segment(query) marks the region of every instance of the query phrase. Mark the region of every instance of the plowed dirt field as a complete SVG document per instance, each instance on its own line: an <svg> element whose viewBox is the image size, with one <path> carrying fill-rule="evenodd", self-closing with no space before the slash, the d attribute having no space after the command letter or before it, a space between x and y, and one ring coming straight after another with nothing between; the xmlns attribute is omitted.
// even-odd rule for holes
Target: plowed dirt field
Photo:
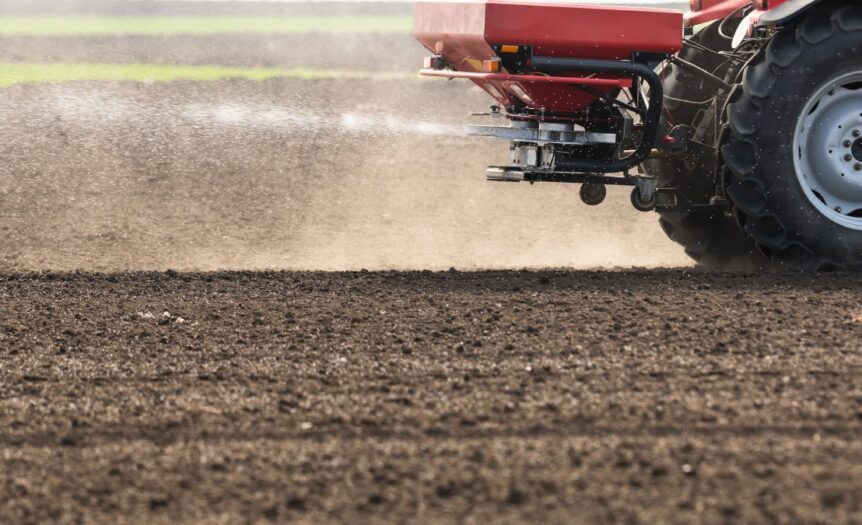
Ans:
<svg viewBox="0 0 862 525"><path fill-rule="evenodd" d="M0 523L80 522L149 523L180 521L247 523L294 520L301 522L627 523L858 522L862 495L862 354L859 350L861 277L850 275L747 275L644 270L617 272L148 273L7 275L0 277Z"/></svg>

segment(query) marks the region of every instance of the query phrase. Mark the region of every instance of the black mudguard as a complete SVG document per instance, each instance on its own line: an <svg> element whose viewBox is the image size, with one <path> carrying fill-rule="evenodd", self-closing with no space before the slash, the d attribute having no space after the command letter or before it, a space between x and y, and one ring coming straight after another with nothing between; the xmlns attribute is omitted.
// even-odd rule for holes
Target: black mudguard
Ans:
<svg viewBox="0 0 862 525"><path fill-rule="evenodd" d="M768 11L759 17L757 24L759 26L769 26L781 24L789 21L815 5L822 2L822 0L790 0Z"/></svg>

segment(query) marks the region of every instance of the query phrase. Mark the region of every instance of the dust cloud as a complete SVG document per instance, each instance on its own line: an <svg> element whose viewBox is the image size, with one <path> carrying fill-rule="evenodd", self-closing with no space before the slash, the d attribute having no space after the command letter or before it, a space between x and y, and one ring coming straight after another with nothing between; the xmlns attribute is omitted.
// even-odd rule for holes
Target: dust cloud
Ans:
<svg viewBox="0 0 862 525"><path fill-rule="evenodd" d="M610 189L607 201L597 208L582 205L575 185L493 183L484 181L485 166L507 160L506 143L462 135L469 112L485 110L491 100L466 81L367 78L341 79L148 83L92 82L12 86L0 98L0 147L4 160L0 172L0 268L9 270L280 269L318 270L567 267L573 268L689 265L686 255L661 232L655 215L638 213L629 205L627 189ZM172 36L125 43L130 58L144 45L149 54L176 51ZM400 45L414 58L399 65L406 73L420 64L424 51L405 34ZM56 52L78 57L90 53L93 42L82 39ZM363 52L344 41L345 60L361 64ZM197 51L224 40L201 37ZM305 57L313 62L314 46L308 46ZM255 44L265 49L265 36Z"/></svg>

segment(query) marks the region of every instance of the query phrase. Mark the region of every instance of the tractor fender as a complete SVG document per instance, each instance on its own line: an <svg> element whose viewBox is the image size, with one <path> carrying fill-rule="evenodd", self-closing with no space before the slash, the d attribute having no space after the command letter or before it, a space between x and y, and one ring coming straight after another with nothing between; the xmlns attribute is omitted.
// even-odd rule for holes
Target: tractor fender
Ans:
<svg viewBox="0 0 862 525"><path fill-rule="evenodd" d="M801 14L808 9L821 2L823 0L788 0L773 8L763 12L756 18L753 25L760 27L778 25L789 21Z"/></svg>
<svg viewBox="0 0 862 525"><path fill-rule="evenodd" d="M813 6L823 1L821 0L787 0L774 7L764 11L756 10L745 25L748 28L771 26L781 24L791 20ZM704 24L723 17L744 6L752 3L751 0L721 0L700 11L693 11L686 14L684 19L686 27L690 27L700 24Z"/></svg>

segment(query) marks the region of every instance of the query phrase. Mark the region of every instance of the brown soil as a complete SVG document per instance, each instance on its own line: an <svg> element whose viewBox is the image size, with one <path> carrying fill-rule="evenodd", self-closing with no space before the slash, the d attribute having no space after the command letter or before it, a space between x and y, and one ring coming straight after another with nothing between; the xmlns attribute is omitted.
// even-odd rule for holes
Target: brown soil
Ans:
<svg viewBox="0 0 862 525"><path fill-rule="evenodd" d="M506 144L460 136L460 124L468 121L467 112L487 108L487 96L464 82L408 80L363 80L178 82L167 84L85 83L4 88L0 101L0 158L0 269L172 269L269 268L322 269L577 267L690 264L680 249L664 237L653 214L637 213L629 203L627 189L613 189L605 205L590 209L579 202L576 186L489 183L484 180L485 165L506 160Z"/></svg>
<svg viewBox="0 0 862 525"><path fill-rule="evenodd" d="M850 523L862 520L862 355L859 351L861 277L854 275L713 275L675 271L616 272L85 274L7 275L0 278L0 499L0 523L88 522L131 523L298 521L302 522L681 523Z"/></svg>

